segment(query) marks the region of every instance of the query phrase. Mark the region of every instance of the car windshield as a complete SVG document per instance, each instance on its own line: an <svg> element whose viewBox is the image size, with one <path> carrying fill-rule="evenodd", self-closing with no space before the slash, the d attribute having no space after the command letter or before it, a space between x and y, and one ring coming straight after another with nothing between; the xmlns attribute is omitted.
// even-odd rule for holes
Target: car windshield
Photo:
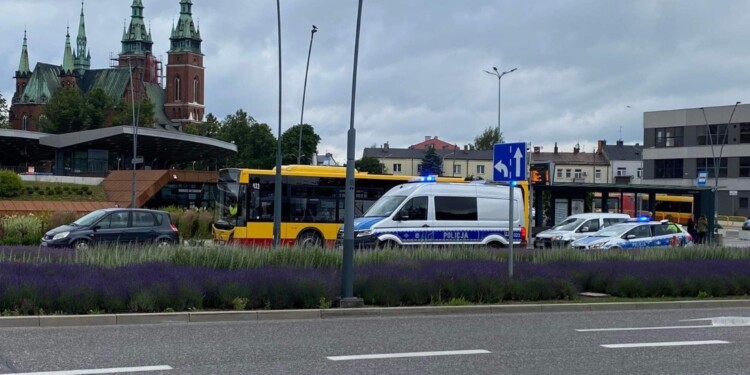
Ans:
<svg viewBox="0 0 750 375"><path fill-rule="evenodd" d="M94 223L101 218L106 214L106 211L102 210L96 210L84 216L72 223L81 226L86 226L90 225Z"/></svg>
<svg viewBox="0 0 750 375"><path fill-rule="evenodd" d="M392 195L390 196L385 196L380 199L374 204L370 207L364 215L364 217L386 217L391 215L400 205L408 196L396 195Z"/></svg>
<svg viewBox="0 0 750 375"><path fill-rule="evenodd" d="M633 227L633 224L617 224L605 228L593 234L592 236L599 237L613 237L621 235Z"/></svg>
<svg viewBox="0 0 750 375"><path fill-rule="evenodd" d="M585 219L577 218L569 218L557 225L550 229L552 230L567 231L571 231L576 229L584 220Z"/></svg>

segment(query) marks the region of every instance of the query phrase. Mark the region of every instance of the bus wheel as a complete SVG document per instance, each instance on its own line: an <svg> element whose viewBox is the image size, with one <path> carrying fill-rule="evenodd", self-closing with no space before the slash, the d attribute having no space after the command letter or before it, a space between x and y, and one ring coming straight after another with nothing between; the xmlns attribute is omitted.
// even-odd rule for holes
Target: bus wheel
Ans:
<svg viewBox="0 0 750 375"><path fill-rule="evenodd" d="M323 243L323 238L315 231L309 230L302 233L297 239L297 245L304 248L315 247L321 247Z"/></svg>
<svg viewBox="0 0 750 375"><path fill-rule="evenodd" d="M393 249L400 247L399 246L397 242L393 240L386 240L384 241L378 241L377 246L378 249L384 249L388 248Z"/></svg>

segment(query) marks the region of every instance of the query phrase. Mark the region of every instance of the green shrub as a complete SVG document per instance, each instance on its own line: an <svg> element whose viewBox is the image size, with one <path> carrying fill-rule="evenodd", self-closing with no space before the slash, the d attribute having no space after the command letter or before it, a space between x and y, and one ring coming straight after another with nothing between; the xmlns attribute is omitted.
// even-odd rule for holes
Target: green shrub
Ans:
<svg viewBox="0 0 750 375"><path fill-rule="evenodd" d="M39 191L40 189L40 187L38 186L33 186L33 190L35 191Z"/></svg>
<svg viewBox="0 0 750 375"><path fill-rule="evenodd" d="M0 170L0 197L12 198L20 195L24 187L23 181L19 175L11 171L7 170Z"/></svg>
<svg viewBox="0 0 750 375"><path fill-rule="evenodd" d="M84 185L79 188L84 192L89 192L90 190L90 188L88 186Z"/></svg>
<svg viewBox="0 0 750 375"><path fill-rule="evenodd" d="M61 195L63 192L63 190L61 186L56 186L54 189L54 190L57 195Z"/></svg>
<svg viewBox="0 0 750 375"><path fill-rule="evenodd" d="M34 245L38 244L42 235L42 218L33 215L23 216L13 216L7 216L0 219L0 227L2 227L3 237L0 242L7 244L22 245Z"/></svg>
<svg viewBox="0 0 750 375"><path fill-rule="evenodd" d="M180 216L178 228L181 235L183 239L192 239L195 234L197 223L197 213L191 210L187 210Z"/></svg>
<svg viewBox="0 0 750 375"><path fill-rule="evenodd" d="M197 229L195 235L196 238L201 239L211 239L211 228L213 221L213 214L209 212L199 212L197 222Z"/></svg>

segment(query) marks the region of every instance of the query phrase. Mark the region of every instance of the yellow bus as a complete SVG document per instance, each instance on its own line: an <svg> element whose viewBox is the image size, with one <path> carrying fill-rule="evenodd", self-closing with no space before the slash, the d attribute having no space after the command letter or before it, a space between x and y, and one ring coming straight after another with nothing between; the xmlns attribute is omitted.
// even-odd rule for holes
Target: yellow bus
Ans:
<svg viewBox="0 0 750 375"><path fill-rule="evenodd" d="M652 220L669 220L669 221L681 224L686 224L693 214L693 205L694 201L692 196L656 195L655 210L655 216ZM649 199L648 195L644 195L641 199L641 212L648 215L649 209Z"/></svg>
<svg viewBox="0 0 750 375"><path fill-rule="evenodd" d="M282 213L280 234L282 246L333 246L339 229L344 219L344 208L346 167L290 165L282 167ZM219 174L215 221L212 231L214 241L220 243L233 243L260 246L268 246L273 244L273 217L275 168L270 170L233 168L220 170ZM386 192L393 187L412 180L413 176L383 175L355 172L355 216L360 216ZM438 177L437 182L465 182L462 178Z"/></svg>
<svg viewBox="0 0 750 375"><path fill-rule="evenodd" d="M282 167L282 202L281 241L283 245L313 246L317 245L334 246L338 230L344 219L344 197L346 169L341 167L292 165ZM213 224L212 232L214 241L220 243L231 243L261 246L273 245L273 215L275 170L245 169L222 169L219 174L216 213L217 221ZM413 176L381 175L355 172L355 216L360 216L386 192L392 187L413 180ZM524 232L529 226L528 210L529 206L528 184L524 181L517 183L524 193ZM436 182L464 182L462 178L438 177Z"/></svg>

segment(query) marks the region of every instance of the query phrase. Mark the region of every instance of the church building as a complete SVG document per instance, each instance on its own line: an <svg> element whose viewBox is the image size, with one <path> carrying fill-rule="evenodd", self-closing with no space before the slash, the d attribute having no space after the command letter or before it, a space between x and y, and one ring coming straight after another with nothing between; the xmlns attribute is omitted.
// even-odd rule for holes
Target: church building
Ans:
<svg viewBox="0 0 750 375"><path fill-rule="evenodd" d="M129 103L146 99L154 104L154 124L140 124L140 126L169 130L181 130L186 123L202 122L205 112L203 55L201 51L202 41L199 28L192 19L192 0L180 0L179 21L172 28L165 76L163 64L152 52L153 42L151 33L144 21L144 6L142 0L132 0L130 24L123 29L120 52L109 68L91 69L91 57L87 42L83 2L82 3L76 45L73 50L69 29L66 37L62 64L37 63L32 71L30 67L29 46L25 30L18 70L14 73L16 83L9 113L12 129L39 132L43 108L62 87L78 87L84 94L100 88L115 101L125 100Z"/></svg>

